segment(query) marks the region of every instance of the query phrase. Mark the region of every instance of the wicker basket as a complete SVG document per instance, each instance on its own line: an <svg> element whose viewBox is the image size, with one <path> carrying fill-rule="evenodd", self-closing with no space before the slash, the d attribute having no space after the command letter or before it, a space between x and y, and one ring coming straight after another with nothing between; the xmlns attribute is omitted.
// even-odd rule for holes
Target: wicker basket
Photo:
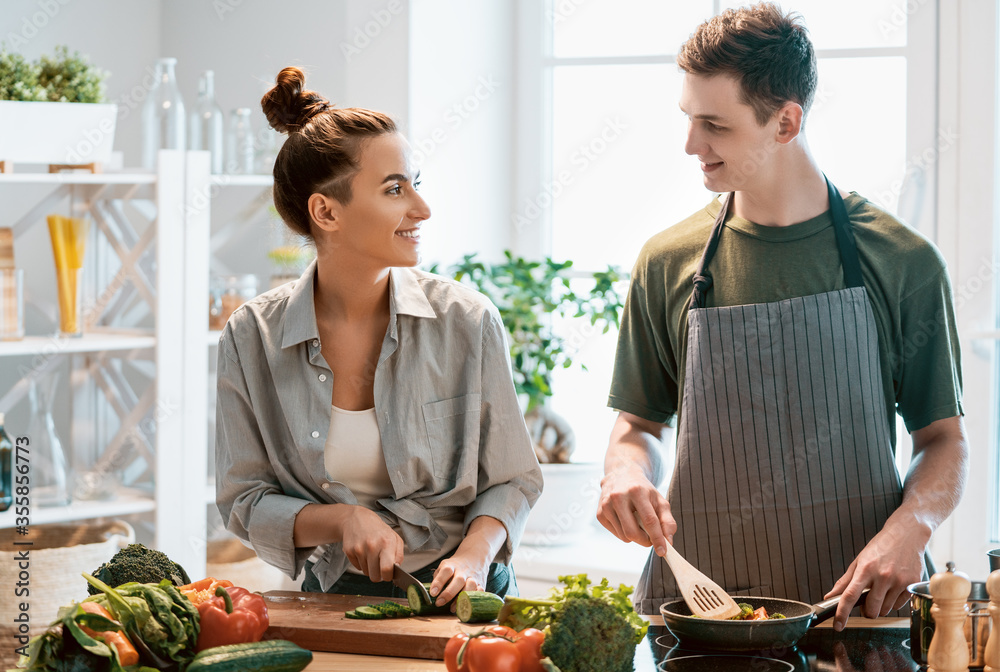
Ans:
<svg viewBox="0 0 1000 672"><path fill-rule="evenodd" d="M253 550L245 546L237 538L208 542L207 554L206 575L221 579L231 580L234 584L252 591L265 592L271 590L299 590L298 583L289 578L278 569L258 558Z"/></svg>
<svg viewBox="0 0 1000 672"><path fill-rule="evenodd" d="M60 524L31 526L28 536L19 536L14 529L0 529L0 584L14 599L0 599L0 670L12 667L17 661L11 644L17 631L12 625L19 612L19 603L24 602L29 605L30 637L39 634L56 618L59 607L87 598L87 585L80 573L92 572L135 538L134 529L125 521L113 521L105 524ZM18 553L28 549L28 597L12 596L20 574ZM31 546L14 544L14 542L32 542Z"/></svg>

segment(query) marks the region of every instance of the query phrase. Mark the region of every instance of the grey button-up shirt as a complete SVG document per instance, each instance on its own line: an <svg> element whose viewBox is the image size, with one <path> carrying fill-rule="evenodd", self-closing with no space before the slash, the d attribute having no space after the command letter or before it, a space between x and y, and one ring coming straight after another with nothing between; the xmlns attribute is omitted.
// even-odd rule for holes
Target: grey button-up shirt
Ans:
<svg viewBox="0 0 1000 672"><path fill-rule="evenodd" d="M376 501L376 512L403 537L407 551L439 549L447 536L434 518L464 513L464 534L477 516L493 516L507 528L507 541L495 561L508 563L520 539L530 509L541 492L542 479L513 387L504 327L497 309L487 298L459 283L410 268L390 269L390 321L373 375L375 406L383 451L395 495ZM294 547L293 527L296 514L310 502L358 504L349 486L324 468L324 452L331 412L333 374L322 355L314 305L315 261L300 278L247 302L233 314L222 335L219 346L216 451L217 504L228 529L252 546L260 557L295 579L315 549ZM339 542L321 546L313 570L325 591L336 582L349 564Z"/></svg>

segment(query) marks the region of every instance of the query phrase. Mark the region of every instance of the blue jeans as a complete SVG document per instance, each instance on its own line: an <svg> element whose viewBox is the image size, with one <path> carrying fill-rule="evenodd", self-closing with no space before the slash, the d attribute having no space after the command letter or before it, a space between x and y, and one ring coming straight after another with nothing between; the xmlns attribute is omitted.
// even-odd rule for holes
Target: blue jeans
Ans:
<svg viewBox="0 0 1000 672"><path fill-rule="evenodd" d="M330 588L329 593L401 598L406 598L405 592L390 582L373 582L366 576L345 572L339 580ZM512 567L493 562L489 570L485 590L503 597L507 595L519 596L516 580ZM322 592L318 578L312 572L313 563L307 561L305 568L305 575L301 588L303 592ZM440 562L440 560L412 573L415 578L426 583L430 583L435 570Z"/></svg>

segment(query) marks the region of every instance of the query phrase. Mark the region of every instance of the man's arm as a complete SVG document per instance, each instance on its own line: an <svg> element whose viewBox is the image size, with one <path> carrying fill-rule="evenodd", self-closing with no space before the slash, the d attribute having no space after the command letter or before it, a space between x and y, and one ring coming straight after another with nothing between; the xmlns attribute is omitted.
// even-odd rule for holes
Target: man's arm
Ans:
<svg viewBox="0 0 1000 672"><path fill-rule="evenodd" d="M912 433L913 457L904 485L902 504L888 519L882 529L865 547L826 597L844 593L836 614L835 629L842 629L861 592L866 588L871 588L862 613L871 618L888 614L890 610L902 607L908 599L906 586L921 579L923 552L933 532L958 504L965 486L968 470L968 445L961 416L938 420Z"/></svg>
<svg viewBox="0 0 1000 672"><path fill-rule="evenodd" d="M597 517L600 523L625 542L634 542L646 547L653 546L658 556L666 555L665 543L671 543L677 526L670 512L669 504L656 488L665 475L661 451L663 442L669 429L667 425L647 420L627 412L620 412L613 428L605 461L605 475L601 483L602 488Z"/></svg>

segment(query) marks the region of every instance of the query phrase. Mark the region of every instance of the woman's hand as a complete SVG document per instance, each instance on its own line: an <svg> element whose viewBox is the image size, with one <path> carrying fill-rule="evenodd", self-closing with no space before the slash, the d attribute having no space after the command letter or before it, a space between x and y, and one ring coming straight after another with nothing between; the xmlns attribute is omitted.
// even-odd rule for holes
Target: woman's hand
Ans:
<svg viewBox="0 0 1000 672"><path fill-rule="evenodd" d="M441 606L450 603L462 590L485 590L491 559L483 559L480 553L474 552L462 553L461 546L453 556L441 562L435 572L430 591L432 597L437 596L436 605Z"/></svg>
<svg viewBox="0 0 1000 672"><path fill-rule="evenodd" d="M506 541L507 533L505 526L497 519L487 516L480 516L473 520L465 537L453 555L440 563L434 574L430 589L431 596L436 598L436 606L442 606L450 602L463 590L485 590L490 566L500 549Z"/></svg>
<svg viewBox="0 0 1000 672"><path fill-rule="evenodd" d="M400 536L374 512L362 506L351 506L345 513L341 523L343 551L351 563L371 580L375 582L392 580L394 563L402 563L404 555L404 543Z"/></svg>

